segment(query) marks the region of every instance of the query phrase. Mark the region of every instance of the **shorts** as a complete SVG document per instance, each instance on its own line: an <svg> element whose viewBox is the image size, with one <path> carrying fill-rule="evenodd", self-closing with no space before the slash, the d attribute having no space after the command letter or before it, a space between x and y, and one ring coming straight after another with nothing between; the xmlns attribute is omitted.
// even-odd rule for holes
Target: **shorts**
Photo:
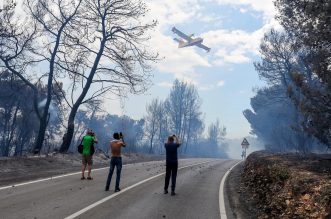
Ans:
<svg viewBox="0 0 331 219"><path fill-rule="evenodd" d="M89 164L87 165L92 165L93 164L92 155L82 155L82 164L84 165Z"/></svg>

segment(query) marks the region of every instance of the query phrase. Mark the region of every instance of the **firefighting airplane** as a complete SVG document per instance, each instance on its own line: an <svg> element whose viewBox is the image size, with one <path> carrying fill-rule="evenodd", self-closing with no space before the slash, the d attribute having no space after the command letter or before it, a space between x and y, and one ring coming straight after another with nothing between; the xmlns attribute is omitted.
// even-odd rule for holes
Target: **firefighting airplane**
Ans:
<svg viewBox="0 0 331 219"><path fill-rule="evenodd" d="M175 41L179 43L178 46L178 48L180 48L192 46L197 46L207 51L208 53L210 50L211 49L201 43L204 41L203 40L203 39L199 37L195 38L193 38L191 37L195 34L187 35L185 34L174 27L173 26L172 30L174 33L178 35L178 36L183 39L174 38Z"/></svg>

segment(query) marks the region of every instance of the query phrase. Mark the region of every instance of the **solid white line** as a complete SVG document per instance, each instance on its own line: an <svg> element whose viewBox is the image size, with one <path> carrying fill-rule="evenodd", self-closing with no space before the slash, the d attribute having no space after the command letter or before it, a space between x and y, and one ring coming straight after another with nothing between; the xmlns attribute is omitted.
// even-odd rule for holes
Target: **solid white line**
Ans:
<svg viewBox="0 0 331 219"><path fill-rule="evenodd" d="M81 174L81 171L77 172L71 173L60 175L58 175L50 177L37 180L29 181L22 183L12 185L1 187L0 186L0 190L3 190L11 188L16 187L27 185L40 182L51 180L65 177L75 175ZM103 168L92 169L92 172L96 171L105 170L103 169L107 169L110 167L101 167ZM131 164L127 164L123 165L123 167L128 166L135 164L139 164L137 163L129 163ZM154 162L156 161L148 161L150 162L146 162L144 163ZM141 163L143 162L138 162Z"/></svg>
<svg viewBox="0 0 331 219"><path fill-rule="evenodd" d="M95 207L117 196L127 191L144 183L151 180L156 178L165 174L165 172L164 172L162 173L161 173L146 179L132 185L124 189L123 189L119 192L113 194L98 201L90 205L71 215L66 217L65 219L72 219L77 217ZM213 161L207 161L201 163L193 164L182 167L177 170L179 170L190 167L207 163L212 162Z"/></svg>
<svg viewBox="0 0 331 219"><path fill-rule="evenodd" d="M69 173L69 174L58 175L51 177L41 179L37 180L30 181L18 184L11 185L3 187L0 187L0 190L2 190L10 188L22 186L35 183L51 180L65 177L74 175L81 174L81 170L80 172ZM92 170L92 172L101 170L109 168L110 167L102 167L104 168L100 168Z"/></svg>
<svg viewBox="0 0 331 219"><path fill-rule="evenodd" d="M220 184L219 191L219 201L220 217L222 219L227 219L226 212L224 196L224 187L225 181L228 175L233 168L237 165L243 161L239 161L239 162L232 166L223 176Z"/></svg>
<svg viewBox="0 0 331 219"><path fill-rule="evenodd" d="M55 179L61 178L69 176L81 174L81 171L77 172L60 175L57 175L50 177L37 180L29 181L22 183L12 185L1 187L0 186L0 191L3 190L16 187L27 185L35 183L42 182ZM127 166L131 166L131 165L144 163L146 164L154 162L164 162L164 160L160 160L162 161L152 161L144 162L132 163L123 165L123 167ZM101 170L108 169L109 167L109 166L107 167L100 168L94 169L92 169L92 172ZM190 160L188 159L179 159L182 160Z"/></svg>

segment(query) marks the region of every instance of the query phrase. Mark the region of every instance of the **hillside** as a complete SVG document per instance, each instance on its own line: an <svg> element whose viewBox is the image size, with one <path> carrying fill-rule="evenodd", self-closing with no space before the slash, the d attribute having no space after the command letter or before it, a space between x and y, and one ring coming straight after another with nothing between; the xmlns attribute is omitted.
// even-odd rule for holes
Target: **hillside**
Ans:
<svg viewBox="0 0 331 219"><path fill-rule="evenodd" d="M247 209L251 209L251 213L259 218L331 218L331 154L317 155L318 154L301 155L289 153L285 154L274 154L263 151L255 152L248 156L242 167L240 188L241 200L245 202Z"/></svg>

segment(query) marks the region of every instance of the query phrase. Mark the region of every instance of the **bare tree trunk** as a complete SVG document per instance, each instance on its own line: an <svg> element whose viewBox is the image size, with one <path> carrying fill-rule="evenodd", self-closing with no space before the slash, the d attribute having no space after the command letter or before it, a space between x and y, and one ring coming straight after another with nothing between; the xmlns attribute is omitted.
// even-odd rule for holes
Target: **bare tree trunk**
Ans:
<svg viewBox="0 0 331 219"><path fill-rule="evenodd" d="M40 120L40 124L37 139L34 147L34 151L32 151L36 154L40 152L42 148L45 136L49 115L49 109L52 97L53 85L52 86L53 81L54 69L56 53L57 53L60 41L62 31L63 31L64 26L62 26L59 31L54 49L53 50L50 62L50 71L48 75L47 92L46 103L43 109L43 113L41 118Z"/></svg>
<svg viewBox="0 0 331 219"><path fill-rule="evenodd" d="M74 131L74 121L75 117L80 105L81 105L92 83L94 75L96 71L101 58L104 50L105 44L105 40L104 38L101 42L98 54L97 55L93 66L88 77L85 85L82 92L73 106L70 113L68 121L68 125L66 133L64 136L64 139L62 144L60 148L60 152L63 153L67 152L70 146L72 139Z"/></svg>
<svg viewBox="0 0 331 219"><path fill-rule="evenodd" d="M153 143L154 135L153 135L150 140L150 145L149 154L152 154L153 150Z"/></svg>

